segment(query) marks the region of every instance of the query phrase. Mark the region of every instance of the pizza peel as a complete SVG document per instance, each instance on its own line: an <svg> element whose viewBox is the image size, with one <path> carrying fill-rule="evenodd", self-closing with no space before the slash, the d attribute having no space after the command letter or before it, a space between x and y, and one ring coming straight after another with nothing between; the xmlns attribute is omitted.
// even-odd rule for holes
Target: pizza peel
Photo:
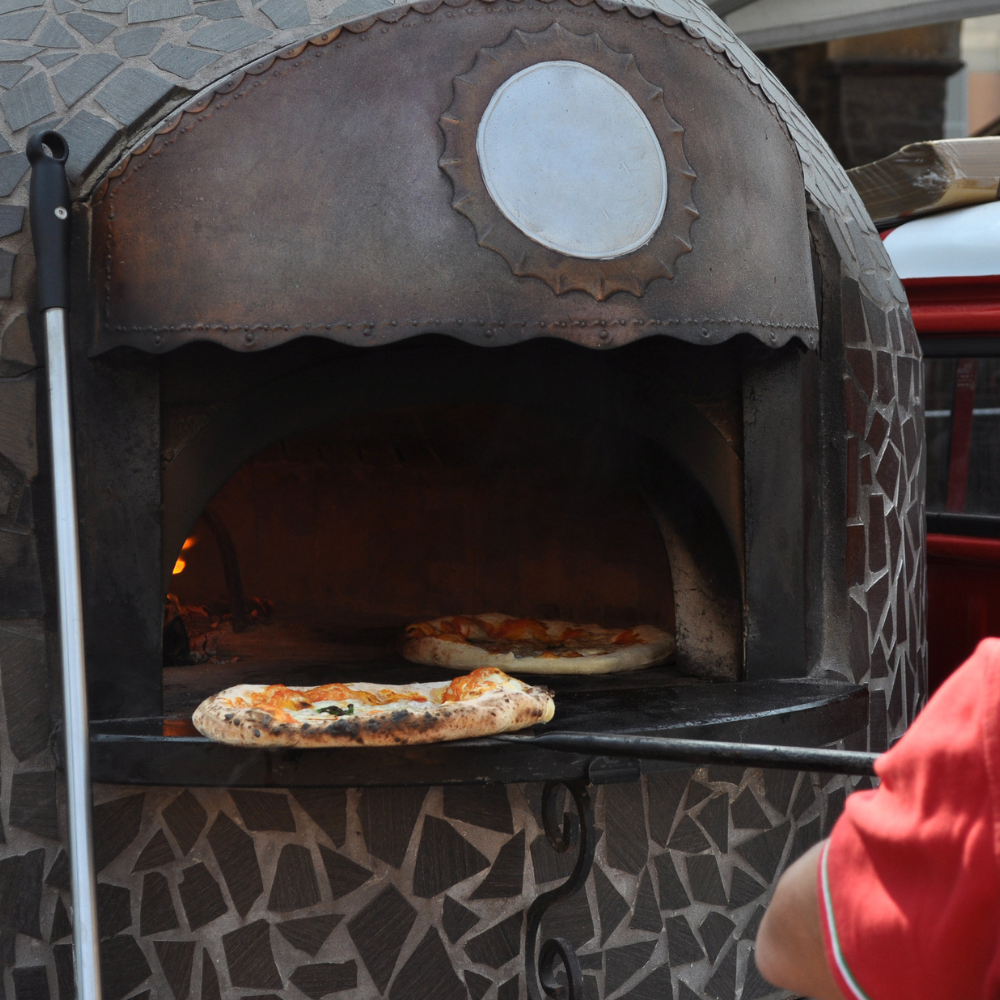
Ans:
<svg viewBox="0 0 1000 1000"><path fill-rule="evenodd" d="M29 199L30 223L35 252L38 304L44 318L47 354L64 723L76 993L78 1000L101 1000L95 873L93 867L88 717L71 405L66 330L69 290L70 196L65 169L69 146L58 132L46 131L30 137L25 151L32 168Z"/></svg>

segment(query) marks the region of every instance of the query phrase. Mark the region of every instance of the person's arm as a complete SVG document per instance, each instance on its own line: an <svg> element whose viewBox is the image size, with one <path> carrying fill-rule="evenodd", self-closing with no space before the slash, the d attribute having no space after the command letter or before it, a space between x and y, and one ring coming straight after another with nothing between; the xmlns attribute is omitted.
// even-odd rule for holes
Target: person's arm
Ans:
<svg viewBox="0 0 1000 1000"><path fill-rule="evenodd" d="M827 841L822 841L797 860L781 877L758 932L755 951L757 967L763 976L774 985L816 1000L846 1000L838 987L826 958L817 890L817 870L822 850Z"/></svg>

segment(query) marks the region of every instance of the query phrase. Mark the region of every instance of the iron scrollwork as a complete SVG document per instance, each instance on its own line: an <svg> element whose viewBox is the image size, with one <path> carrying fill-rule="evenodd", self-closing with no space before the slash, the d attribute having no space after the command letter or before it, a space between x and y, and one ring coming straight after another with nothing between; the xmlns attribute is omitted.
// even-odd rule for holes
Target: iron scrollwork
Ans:
<svg viewBox="0 0 1000 1000"><path fill-rule="evenodd" d="M557 853L565 853L577 845L579 851L572 874L561 885L537 897L529 908L525 954L528 1000L582 1000L582 976L580 964L570 942L560 937L548 938L536 953L540 925L546 911L553 905L569 897L583 888L592 868L595 847L593 806L586 783L554 780L545 783L541 803L544 830L549 843ZM574 800L576 815L564 813L561 829L557 813L557 788L567 788ZM560 965L565 975L565 983L559 980Z"/></svg>

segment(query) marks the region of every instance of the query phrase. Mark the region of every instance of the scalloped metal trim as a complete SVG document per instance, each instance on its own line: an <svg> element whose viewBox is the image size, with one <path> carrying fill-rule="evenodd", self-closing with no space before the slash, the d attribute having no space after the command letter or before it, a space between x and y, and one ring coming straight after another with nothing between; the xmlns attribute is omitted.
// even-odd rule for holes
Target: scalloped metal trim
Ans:
<svg viewBox="0 0 1000 1000"><path fill-rule="evenodd" d="M683 150L683 128L671 117L663 101L663 90L641 76L633 55L612 50L597 33L577 35L556 22L540 32L526 32L515 28L501 45L481 49L470 71L455 78L453 102L438 120L446 141L439 165L454 185L452 207L471 221L479 245L501 254L516 276L542 279L557 294L580 289L600 301L621 290L641 297L651 280L673 277L676 258L692 249L689 229L699 214L692 200L692 187L696 176ZM637 250L609 261L565 256L532 240L502 214L484 186L476 152L476 138L480 120L496 89L512 75L536 63L551 60L572 60L596 69L622 86L643 110L660 143L667 166L669 193L663 220L650 241Z"/></svg>

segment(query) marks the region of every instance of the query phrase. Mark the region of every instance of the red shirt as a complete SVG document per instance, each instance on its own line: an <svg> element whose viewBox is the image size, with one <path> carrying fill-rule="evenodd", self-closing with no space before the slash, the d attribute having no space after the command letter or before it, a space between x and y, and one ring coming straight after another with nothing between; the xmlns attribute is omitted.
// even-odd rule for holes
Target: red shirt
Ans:
<svg viewBox="0 0 1000 1000"><path fill-rule="evenodd" d="M900 742L878 760L879 789L851 795L821 857L818 878L827 960L845 997L868 1000L996 1000L1000 997L1000 638L983 640L973 655L937 692Z"/></svg>

